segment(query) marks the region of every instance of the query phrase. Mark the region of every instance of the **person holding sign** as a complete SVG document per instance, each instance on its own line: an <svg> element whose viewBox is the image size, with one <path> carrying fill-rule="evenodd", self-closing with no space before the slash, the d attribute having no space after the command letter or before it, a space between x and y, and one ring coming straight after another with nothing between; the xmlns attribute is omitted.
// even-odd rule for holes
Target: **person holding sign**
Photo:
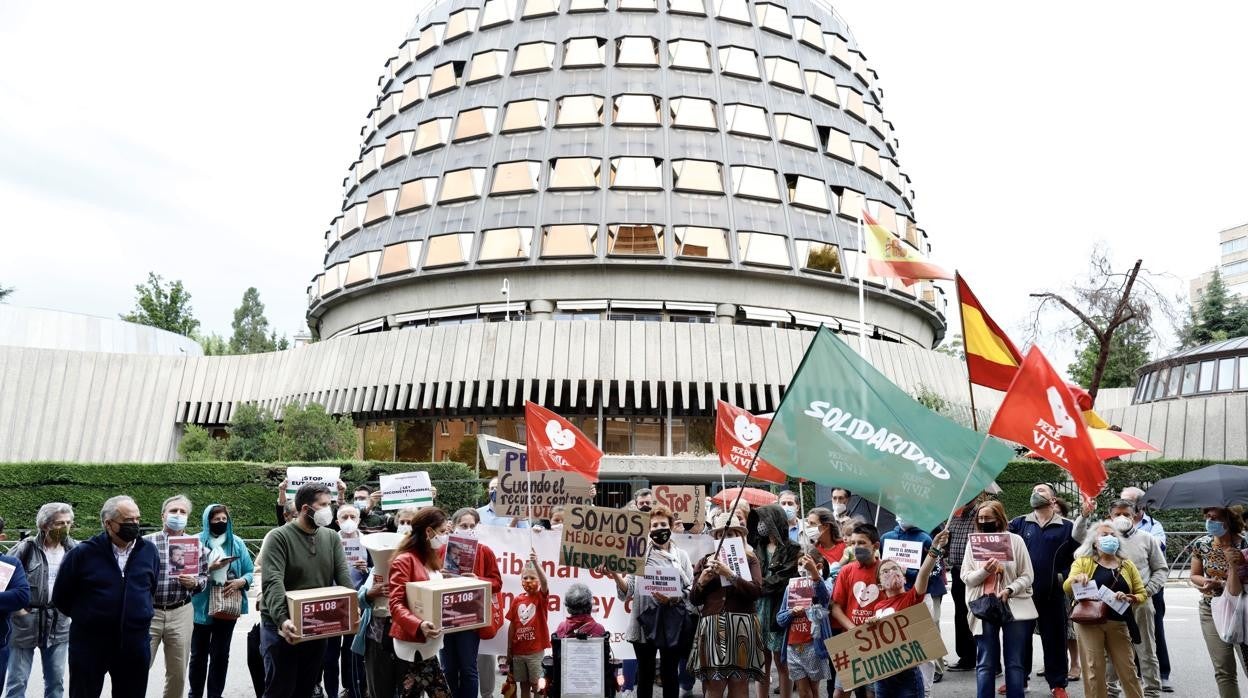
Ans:
<svg viewBox="0 0 1248 698"><path fill-rule="evenodd" d="M1108 657L1112 660L1121 683L1122 690L1128 698L1142 698L1143 692L1136 670L1132 635L1139 635L1131 616L1131 607L1141 603L1147 598L1145 586L1135 565L1122 551L1121 538L1111 521L1105 521L1091 527L1084 545L1076 551L1069 575L1063 586L1068 596L1075 597L1075 588L1093 583L1100 595L1098 599L1087 599L1087 603L1101 608L1101 622L1081 622L1078 615L1074 616L1082 658L1084 694L1087 698L1105 698L1107 694L1106 666Z"/></svg>
<svg viewBox="0 0 1248 698"><path fill-rule="evenodd" d="M895 559L904 570L906 590L915 587L917 578L922 575L921 566L929 558L928 553L932 546L932 537L926 532L899 516L895 527L881 536L882 558L886 560ZM941 560L937 560L926 581L927 593L924 601L928 606L933 618L940 618L941 603L946 593L943 564ZM929 690L934 681L937 669L936 662L923 664L921 668L925 687ZM947 542L938 545L942 550L947 549Z"/></svg>
<svg viewBox="0 0 1248 698"><path fill-rule="evenodd" d="M513 678L520 687L522 698L528 698L537 691L539 681L543 676L542 660L546 650L551 648L550 633L548 628L549 598L548 584L535 552L531 552L528 563L521 574L522 593L514 598L506 616L509 623L508 646L508 658Z"/></svg>
<svg viewBox="0 0 1248 698"><path fill-rule="evenodd" d="M656 650L659 658L659 670L664 698L676 698L679 694L678 664L690 639L682 632L690 611L686 601L692 581L692 568L687 552L671 544L672 512L661 504L650 509L650 539L645 565L647 571L674 571L678 589L673 595L650 591L649 576L621 575L613 571L598 569L616 583L618 596L621 601L632 599L630 619L624 639L633 644L638 664L636 698L651 698L653 694Z"/></svg>
<svg viewBox="0 0 1248 698"><path fill-rule="evenodd" d="M1026 544L1020 536L1006 530L1007 522L1004 506L997 500L982 503L976 510L977 532L1007 537L1008 562L976 547L975 534L970 535L961 568L961 578L965 584L967 605L972 611L968 620L977 642L976 681L978 698L993 698L998 659L1004 659L1006 698L1023 698L1026 688L1026 673L1024 657L1037 613L1031 598L1034 573ZM1001 617L983 618L974 615L978 599L994 595L1009 610L1011 619L1003 621Z"/></svg>
<svg viewBox="0 0 1248 698"><path fill-rule="evenodd" d="M757 557L746 548L744 567L727 564L715 554L709 555L698 563L694 570L695 577L690 594L690 602L703 608L695 634L690 660L692 674L703 683L705 695L710 698L747 698L749 681L759 681L763 678L764 650L755 605L761 593L762 572ZM745 527L730 513L720 513L713 518L711 536L726 543L735 539L744 550Z"/></svg>
<svg viewBox="0 0 1248 698"><path fill-rule="evenodd" d="M388 603L391 619L390 636L393 642L400 677L395 686L395 695L405 698L419 698L424 695L440 698L449 695L449 688L438 659L438 653L442 646L442 629L431 622L420 618L408 607L406 583L442 579L442 552L447 543L449 527L445 513L433 506L418 511L412 519L410 534L403 538L391 562L388 583Z"/></svg>
<svg viewBox="0 0 1248 698"><path fill-rule="evenodd" d="M799 698L818 698L818 683L831 679L831 667L824 639L831 637L831 627L827 610L830 599L828 588L822 581L819 568L811 556L803 554L796 562L805 575L791 579L784 593L776 617L777 624L784 629L784 644L780 653L780 661L785 667Z"/></svg>

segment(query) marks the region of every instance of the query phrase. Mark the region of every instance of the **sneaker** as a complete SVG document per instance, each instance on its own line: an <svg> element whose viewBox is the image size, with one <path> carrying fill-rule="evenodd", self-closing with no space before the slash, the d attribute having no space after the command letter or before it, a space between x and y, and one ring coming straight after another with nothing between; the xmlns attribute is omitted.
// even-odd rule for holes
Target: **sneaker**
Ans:
<svg viewBox="0 0 1248 698"><path fill-rule="evenodd" d="M1169 693L1173 693L1174 689L1171 684L1169 679L1161 679L1161 688L1162 692Z"/></svg>
<svg viewBox="0 0 1248 698"><path fill-rule="evenodd" d="M1069 698L1065 687L1056 687L1051 690L1051 698Z"/></svg>
<svg viewBox="0 0 1248 698"><path fill-rule="evenodd" d="M933 681L932 679L933 684L939 683L943 680L944 672L942 671L936 671L933 676Z"/></svg>
<svg viewBox="0 0 1248 698"><path fill-rule="evenodd" d="M946 667L946 671L953 672L962 672L975 671L976 667L973 663L969 663L957 662L958 663L951 664Z"/></svg>

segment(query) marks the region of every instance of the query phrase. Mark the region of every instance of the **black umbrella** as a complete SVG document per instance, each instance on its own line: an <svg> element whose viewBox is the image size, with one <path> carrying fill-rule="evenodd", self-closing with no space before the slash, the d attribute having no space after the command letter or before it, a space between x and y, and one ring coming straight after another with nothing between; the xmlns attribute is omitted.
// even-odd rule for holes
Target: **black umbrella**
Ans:
<svg viewBox="0 0 1248 698"><path fill-rule="evenodd" d="M1236 504L1248 503L1248 467L1225 464L1216 464L1157 481L1145 493L1140 504L1151 509L1159 510L1185 508L1226 507Z"/></svg>

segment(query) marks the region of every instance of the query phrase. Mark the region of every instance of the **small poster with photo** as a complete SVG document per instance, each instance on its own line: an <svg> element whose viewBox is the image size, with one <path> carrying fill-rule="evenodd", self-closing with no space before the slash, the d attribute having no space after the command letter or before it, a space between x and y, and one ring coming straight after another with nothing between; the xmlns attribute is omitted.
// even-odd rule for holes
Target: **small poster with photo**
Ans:
<svg viewBox="0 0 1248 698"><path fill-rule="evenodd" d="M449 535L444 560L444 573L456 576L460 576L473 573L477 554L478 542L476 538L458 535Z"/></svg>
<svg viewBox="0 0 1248 698"><path fill-rule="evenodd" d="M789 581L787 593L787 608L791 611L799 609L808 609L813 605L814 595L814 583L812 579L808 577L795 577Z"/></svg>
<svg viewBox="0 0 1248 698"><path fill-rule="evenodd" d="M972 533L968 535L972 561L983 563L993 559L1001 562L1013 562L1013 550L1009 533Z"/></svg>
<svg viewBox="0 0 1248 698"><path fill-rule="evenodd" d="M167 539L168 551L169 575L173 577L186 576L197 576L200 571L201 544L198 536L171 536Z"/></svg>

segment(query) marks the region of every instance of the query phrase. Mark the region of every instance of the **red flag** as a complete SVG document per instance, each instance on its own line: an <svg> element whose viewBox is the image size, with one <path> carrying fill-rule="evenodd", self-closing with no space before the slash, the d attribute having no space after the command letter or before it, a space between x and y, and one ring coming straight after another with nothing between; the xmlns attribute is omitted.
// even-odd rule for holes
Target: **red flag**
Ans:
<svg viewBox="0 0 1248 698"><path fill-rule="evenodd" d="M1013 380L989 429L990 434L1021 444L1045 459L1058 465L1070 473L1085 497L1095 497L1107 483L1107 472L1088 433L1076 400L1061 378L1038 349L1033 346L1027 353Z"/></svg>
<svg viewBox="0 0 1248 698"><path fill-rule="evenodd" d="M969 378L971 382L998 390L1007 390L1022 361L1022 356L1008 336L987 313L962 277L958 275L956 280Z"/></svg>
<svg viewBox="0 0 1248 698"><path fill-rule="evenodd" d="M719 400L717 406L715 442L721 466L730 465L745 474L749 468L750 462L756 458L757 449L771 423L770 419L758 417L745 410ZM764 481L784 485L787 481L787 475L763 459L758 458L751 476Z"/></svg>
<svg viewBox="0 0 1248 698"><path fill-rule="evenodd" d="M526 400L525 412L527 466L531 471L553 470L579 473L591 482L597 482L600 461L604 453L598 449L595 443L569 422L555 413Z"/></svg>

